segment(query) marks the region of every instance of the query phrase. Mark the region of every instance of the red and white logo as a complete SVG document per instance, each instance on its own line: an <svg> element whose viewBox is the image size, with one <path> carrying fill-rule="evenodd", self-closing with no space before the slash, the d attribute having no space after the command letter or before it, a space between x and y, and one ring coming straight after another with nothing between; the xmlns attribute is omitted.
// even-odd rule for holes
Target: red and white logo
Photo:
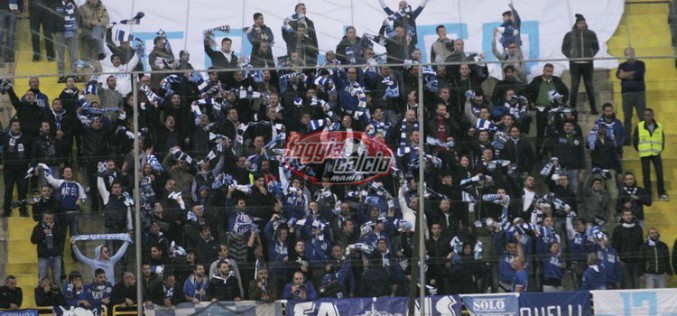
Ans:
<svg viewBox="0 0 677 316"><path fill-rule="evenodd" d="M294 132L289 136L284 152L285 163L295 174L310 179L315 183L320 181L324 178L328 178L330 183L339 184L361 184L389 174L395 162L392 150L380 140L373 138L362 132L328 131L323 131L302 136ZM307 171L312 169L315 176L309 176Z"/></svg>

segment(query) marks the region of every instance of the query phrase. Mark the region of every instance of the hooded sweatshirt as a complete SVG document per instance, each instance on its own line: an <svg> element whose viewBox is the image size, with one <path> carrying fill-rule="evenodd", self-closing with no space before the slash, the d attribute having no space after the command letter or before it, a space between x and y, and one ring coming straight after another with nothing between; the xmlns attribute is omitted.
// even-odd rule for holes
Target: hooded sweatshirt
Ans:
<svg viewBox="0 0 677 316"><path fill-rule="evenodd" d="M605 274L597 265L590 265L583 275L582 282L580 290L584 291L593 290L605 290L607 285Z"/></svg>
<svg viewBox="0 0 677 316"><path fill-rule="evenodd" d="M73 250L78 260L84 263L88 266L94 271L99 268L104 270L106 275L107 281L112 284L116 284L115 277L115 272L114 268L116 263L120 260L125 253L128 246L130 242L124 242L123 244L114 256L107 260L101 259L101 249L104 245L100 245L95 248L96 259L91 259L84 256L76 245L73 246Z"/></svg>

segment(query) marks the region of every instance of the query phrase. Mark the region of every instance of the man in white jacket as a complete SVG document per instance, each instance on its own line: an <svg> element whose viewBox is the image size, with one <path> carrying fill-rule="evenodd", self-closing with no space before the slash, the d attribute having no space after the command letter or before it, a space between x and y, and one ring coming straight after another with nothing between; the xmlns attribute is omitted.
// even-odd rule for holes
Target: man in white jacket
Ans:
<svg viewBox="0 0 677 316"><path fill-rule="evenodd" d="M107 86L106 81L109 76L114 76L117 83L115 90L124 96L132 92L132 77L129 72L133 71L139 62L139 53L143 51L143 46L137 46L135 55L126 64L122 64L120 56L113 54L106 45L105 52L107 57L100 61L102 74L97 77L97 81L103 86Z"/></svg>

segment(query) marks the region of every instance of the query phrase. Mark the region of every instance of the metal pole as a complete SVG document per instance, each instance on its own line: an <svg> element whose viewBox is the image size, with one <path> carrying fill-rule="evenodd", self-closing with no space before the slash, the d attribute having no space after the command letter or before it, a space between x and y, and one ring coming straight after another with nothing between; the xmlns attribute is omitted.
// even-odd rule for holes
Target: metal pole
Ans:
<svg viewBox="0 0 677 316"><path fill-rule="evenodd" d="M138 74L133 72L132 77L133 100L134 104L133 110L134 138L133 152L134 162L134 192L133 190L134 206L135 234L136 272L137 282L136 287L137 315L143 315L143 296L142 281L143 283L141 258L142 258L142 245L140 206L140 194L139 187L140 177L139 172L140 168L139 153L139 144L138 99L138 89L137 85L138 81Z"/></svg>
<svg viewBox="0 0 677 316"><path fill-rule="evenodd" d="M418 255L420 260L418 265L419 269L420 295L420 315L425 315L425 271L424 267L425 263L425 226L424 215L425 213L424 202L425 191L424 176L425 159L424 144L424 100L423 96L424 92L423 87L423 66L419 64L418 75L418 112L417 116L419 123L419 169L418 190L419 208L418 213L419 233L418 237L419 249Z"/></svg>

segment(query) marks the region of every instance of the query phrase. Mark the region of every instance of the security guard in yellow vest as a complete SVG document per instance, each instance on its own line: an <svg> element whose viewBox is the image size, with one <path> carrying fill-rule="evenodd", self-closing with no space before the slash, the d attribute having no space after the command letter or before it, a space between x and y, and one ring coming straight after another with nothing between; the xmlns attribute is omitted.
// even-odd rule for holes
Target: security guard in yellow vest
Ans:
<svg viewBox="0 0 677 316"><path fill-rule="evenodd" d="M663 173L661 154L664 148L664 134L663 125L654 120L654 113L652 109L648 108L644 113L645 120L638 123L633 134L633 145L638 152L641 160L644 185L645 189L651 194L650 163L653 161L654 166L657 177L657 182L658 194L662 201L669 201L669 198L665 191Z"/></svg>

